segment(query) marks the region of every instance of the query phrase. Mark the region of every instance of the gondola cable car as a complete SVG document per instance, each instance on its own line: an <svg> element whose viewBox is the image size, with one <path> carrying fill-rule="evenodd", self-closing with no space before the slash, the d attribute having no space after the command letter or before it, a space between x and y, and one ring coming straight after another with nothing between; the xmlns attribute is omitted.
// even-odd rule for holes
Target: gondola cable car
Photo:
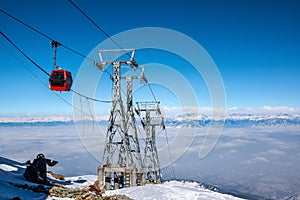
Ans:
<svg viewBox="0 0 300 200"><path fill-rule="evenodd" d="M53 69L50 75L49 82L50 89L54 91L69 91L71 90L72 82L73 84L72 75L70 71L64 70L58 66L56 64L56 55L57 47L61 45L60 43L56 41L52 41L51 44L54 49L54 71Z"/></svg>

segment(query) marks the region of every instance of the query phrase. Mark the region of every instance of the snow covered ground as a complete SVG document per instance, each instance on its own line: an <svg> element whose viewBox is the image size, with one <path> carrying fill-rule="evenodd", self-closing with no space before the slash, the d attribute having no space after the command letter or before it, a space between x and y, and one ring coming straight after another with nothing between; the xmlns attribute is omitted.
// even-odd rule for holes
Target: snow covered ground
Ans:
<svg viewBox="0 0 300 200"><path fill-rule="evenodd" d="M206 189L195 182L188 182L171 181L158 185L149 185L122 189L113 191L109 191L104 194L106 195L119 194L123 194L133 199L141 200L145 199L158 199L162 200L173 199L183 199L196 200L200 199L223 200L237 200L241 198L239 198ZM28 182L24 179L22 175L24 171L26 166L22 164L15 161L0 157L0 200L11 199L14 197L18 197L23 200L42 199L52 200L53 199L61 199L57 198L49 197L42 193L37 193L27 189L22 189L13 185L20 184L22 185L27 184L29 187L38 185L33 183ZM70 180L72 182L68 185L64 185L67 187L77 188L84 187L88 186L92 184L97 180L97 176L93 175L86 175L82 176L78 176L66 178L66 180ZM49 185L45 187L50 188Z"/></svg>
<svg viewBox="0 0 300 200"><path fill-rule="evenodd" d="M241 199L230 195L220 193L206 189L195 182L169 181L159 185L149 185L138 187L125 188L118 190L114 190L106 192L107 195L118 194L123 194L133 199L146 200L171 200L169 199L176 200L181 200L183 199L192 200L236 200Z"/></svg>
<svg viewBox="0 0 300 200"><path fill-rule="evenodd" d="M2 157L0 157L0 199L2 200L11 199L14 197L19 197L23 200L25 200L40 199L38 198L44 199L47 197L45 194L39 193L35 193L29 190L21 189L14 186L13 184L28 184L29 188L31 186L37 186L37 184L27 182L22 175L26 167L25 165Z"/></svg>

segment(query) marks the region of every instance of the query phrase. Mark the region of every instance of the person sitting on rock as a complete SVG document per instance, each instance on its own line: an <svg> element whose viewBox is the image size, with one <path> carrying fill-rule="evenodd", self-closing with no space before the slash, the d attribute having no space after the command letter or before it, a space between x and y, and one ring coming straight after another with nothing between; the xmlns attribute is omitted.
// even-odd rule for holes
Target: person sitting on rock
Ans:
<svg viewBox="0 0 300 200"><path fill-rule="evenodd" d="M38 183L47 184L49 184L49 182L47 179L47 165L50 166L54 166L59 162L54 160L52 162L50 159L46 159L44 155L42 154L38 154L36 158L30 166L27 167L23 175L27 181Z"/></svg>

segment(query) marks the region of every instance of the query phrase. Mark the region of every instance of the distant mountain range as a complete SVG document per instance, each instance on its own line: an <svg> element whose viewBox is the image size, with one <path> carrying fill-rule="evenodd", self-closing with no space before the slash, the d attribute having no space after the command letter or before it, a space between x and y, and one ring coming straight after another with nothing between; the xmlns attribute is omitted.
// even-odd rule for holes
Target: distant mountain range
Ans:
<svg viewBox="0 0 300 200"><path fill-rule="evenodd" d="M228 114L224 117L216 117L206 114L188 113L183 114L170 116L165 117L165 122L166 126L179 128L182 127L203 127L207 126L211 123L224 123L225 127L276 127L295 126L300 125L300 114L296 113L290 114L283 113L277 114L263 114L265 113L257 114L250 114L232 113ZM34 126L46 126L69 125L74 125L74 120L70 117L53 117L50 116L46 117L9 117L0 117L0 127L11 127ZM85 119L84 122L87 123L93 123L97 122L101 125L107 126L108 116L103 116L96 119ZM139 120L137 117L137 121Z"/></svg>
<svg viewBox="0 0 300 200"><path fill-rule="evenodd" d="M166 124L170 126L179 127L177 126L192 127L204 127L210 124L211 122L222 123L224 122L224 126L229 127L266 127L273 126L277 127L292 126L300 125L300 114L240 114L234 113L226 115L223 119L219 117L217 118L203 114L199 115L191 113L180 115L172 117L166 118Z"/></svg>

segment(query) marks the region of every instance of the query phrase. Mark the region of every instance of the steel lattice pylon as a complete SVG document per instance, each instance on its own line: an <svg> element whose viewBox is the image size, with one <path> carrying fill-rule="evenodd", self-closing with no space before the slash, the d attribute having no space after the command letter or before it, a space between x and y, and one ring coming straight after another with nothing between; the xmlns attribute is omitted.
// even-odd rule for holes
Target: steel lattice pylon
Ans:
<svg viewBox="0 0 300 200"><path fill-rule="evenodd" d="M120 185L131 186L144 184L144 170L141 157L139 141L137 135L137 129L133 110L132 89L132 83L133 79L139 79L144 82L147 81L144 75L144 68L137 65L137 64L134 60L135 49L123 49L119 50L109 50L99 51L100 63L95 62L95 65L103 71L105 71L105 66L112 65L113 67L113 97L106 137L106 141L102 161L103 165L99 167L99 184L101 188L104 184L105 179L106 189L110 189L113 181L114 187L119 189ZM127 70L141 70L141 75L137 76L130 75L124 76L121 75L121 69L127 68ZM126 80L126 107L124 104L121 93L121 81ZM121 55L125 52L128 56L130 51L131 53L130 60L120 60ZM110 60L104 60L104 53L116 55L112 58L110 55ZM116 187L116 182L118 183Z"/></svg>
<svg viewBox="0 0 300 200"><path fill-rule="evenodd" d="M113 89L113 101L111 109L111 112L108 125L106 143L105 147L102 161L104 165L113 164L118 164L123 167L128 166L133 162L129 141L129 136L127 130L128 129L127 125L127 121L124 107L123 102L121 96L121 89L120 84L121 80L120 71L120 66L121 66L120 62L114 62L113 65L114 74L113 77L114 82Z"/></svg>
<svg viewBox="0 0 300 200"><path fill-rule="evenodd" d="M156 132L156 127L160 127L165 130L164 119L162 116L161 111L159 106L160 102L137 102L137 108L136 112L139 114L142 119L142 124L145 130L146 134L146 138L144 150L143 163L145 170L146 175L146 179L150 182L157 183L161 183L161 174L160 167L156 145L156 138L155 140Z"/></svg>

